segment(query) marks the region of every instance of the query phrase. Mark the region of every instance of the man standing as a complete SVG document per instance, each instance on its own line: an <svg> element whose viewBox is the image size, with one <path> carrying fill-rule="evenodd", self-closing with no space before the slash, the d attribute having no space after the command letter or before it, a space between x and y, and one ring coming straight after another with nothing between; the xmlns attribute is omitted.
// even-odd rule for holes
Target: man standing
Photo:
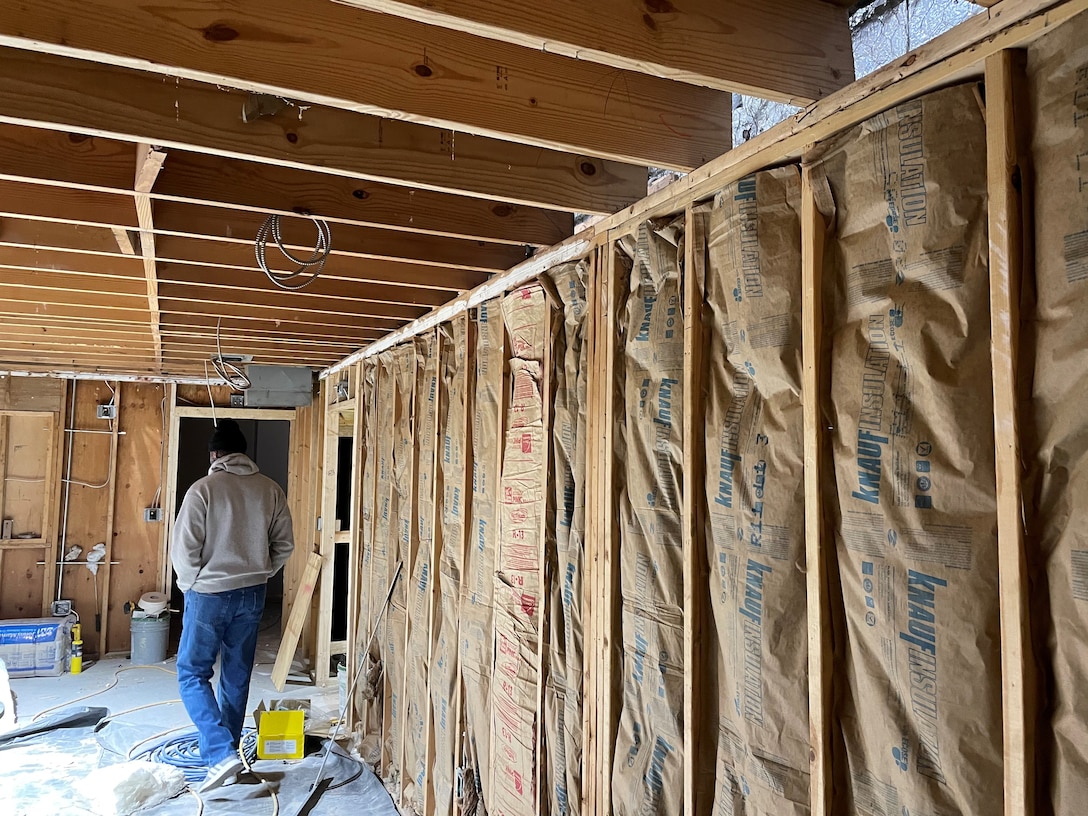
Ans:
<svg viewBox="0 0 1088 816"><path fill-rule="evenodd" d="M268 579L283 567L294 548L292 523L284 492L274 481L260 474L254 462L245 455L247 443L237 423L230 419L219 420L209 442L210 472L187 491L174 527L171 560L185 598L182 634L177 663L180 696L197 730L201 756L210 768L200 791L206 791L231 783L243 767L238 751ZM210 683L217 655L220 659L218 703Z"/></svg>

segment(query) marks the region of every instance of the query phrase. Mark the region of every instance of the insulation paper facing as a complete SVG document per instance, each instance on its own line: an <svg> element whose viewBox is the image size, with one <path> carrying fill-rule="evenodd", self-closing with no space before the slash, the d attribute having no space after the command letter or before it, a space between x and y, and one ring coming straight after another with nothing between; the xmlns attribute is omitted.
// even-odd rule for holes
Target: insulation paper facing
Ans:
<svg viewBox="0 0 1088 816"><path fill-rule="evenodd" d="M809 759L801 347L800 175L794 166L741 178L694 212L693 258L702 277L709 334L705 420L706 456L706 528L711 606L717 638L718 728L714 814L775 814L797 816L809 813Z"/></svg>
<svg viewBox="0 0 1088 816"><path fill-rule="evenodd" d="M824 255L824 332L830 355L830 393L823 407L829 431L834 480L827 483L827 501L834 530L845 646L834 676L845 753L844 799L835 809L866 815L1000 813L1003 804L994 452L987 271L988 248L984 117L974 85L961 85L906 102L831 140L814 167L815 184L834 200L834 227Z"/></svg>
<svg viewBox="0 0 1088 816"><path fill-rule="evenodd" d="M630 273L620 298L620 337L623 408L615 432L620 441L618 468L623 699L614 756L612 795L616 815L677 814L683 812L683 567L681 526L683 379L683 314L680 295L680 262L684 223L682 218L666 222L648 222L621 242L625 257L617 258L617 268L629 266Z"/></svg>
<svg viewBox="0 0 1088 816"><path fill-rule="evenodd" d="M1031 613L1041 623L1038 650L1048 676L1049 699L1043 720L1051 726L1039 735L1039 786L1058 816L1082 814L1088 801L1088 684L1088 544L1084 532L1088 523L1088 458L1085 447L1088 430L1084 407L1088 397L1088 367L1085 363L1088 329L1084 316L1088 307L1088 14L1082 14L1036 41L1028 50L1028 72L1033 120L1032 150L1035 178L1035 309L1025 333L1025 365L1035 370L1024 379L1032 383L1031 401L1024 412L1024 454L1029 467L1025 491L1029 553L1039 553L1045 570L1034 578L1033 587L1046 589L1036 597Z"/></svg>

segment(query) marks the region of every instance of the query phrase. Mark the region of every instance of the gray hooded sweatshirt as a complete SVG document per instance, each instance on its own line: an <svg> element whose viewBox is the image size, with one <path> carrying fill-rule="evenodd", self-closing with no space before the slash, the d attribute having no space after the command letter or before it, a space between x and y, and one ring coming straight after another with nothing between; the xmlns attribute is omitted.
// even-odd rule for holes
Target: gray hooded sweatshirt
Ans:
<svg viewBox="0 0 1088 816"><path fill-rule="evenodd" d="M294 548L292 522L284 492L272 479L260 474L256 464L244 454L232 453L218 458L211 464L209 475L197 481L186 493L172 535L171 559L180 589L209 594L263 584L284 566Z"/></svg>

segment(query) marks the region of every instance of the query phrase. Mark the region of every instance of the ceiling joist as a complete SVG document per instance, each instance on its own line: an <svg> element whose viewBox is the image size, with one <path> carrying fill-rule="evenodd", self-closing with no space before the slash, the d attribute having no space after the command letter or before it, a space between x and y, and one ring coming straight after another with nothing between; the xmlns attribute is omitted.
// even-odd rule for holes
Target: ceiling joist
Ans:
<svg viewBox="0 0 1088 816"><path fill-rule="evenodd" d="M731 94L559 56L333 3L299 3L294 0L236 0L230 4L177 6L132 3L127 0L25 0L7 8L0 20L0 45L69 56L250 90L349 110L531 144L538 147L672 169L691 170L728 149Z"/></svg>
<svg viewBox="0 0 1088 816"><path fill-rule="evenodd" d="M675 2L633 2L629 0L600 0L591 4L572 0L553 0L548 3L496 3L491 0L337 0L347 5L406 18L422 23L617 68L800 105L819 99L853 81L853 58L847 11L810 0L679 0Z"/></svg>
<svg viewBox="0 0 1088 816"><path fill-rule="evenodd" d="M517 245L547 246L573 233L573 214L318 174L174 150L146 195L152 200L214 205L252 213L317 216L333 223ZM13 202L0 204L8 214L20 214L15 202L28 201L26 215L40 218L46 202L80 198L76 208L66 207L56 218L139 230L139 221L131 216L132 204L121 200L109 201L108 196L133 197L132 167L137 151L120 150L114 145L100 146L97 138L74 140L46 131L0 124L0 185L5 191L15 182L54 189L13 194ZM315 231L305 218L298 218L292 234L309 233L302 240L313 246ZM120 159L127 159L130 167L122 180L116 172ZM238 216L239 225L264 222L264 215L257 219ZM35 146L39 140L50 149L41 152ZM90 205L95 209L85 213L79 208Z"/></svg>
<svg viewBox="0 0 1088 816"><path fill-rule="evenodd" d="M296 103L223 87L64 57L0 48L0 121L130 142L140 142L354 178L565 211L610 213L634 203L646 194L646 167L510 142L329 107Z"/></svg>

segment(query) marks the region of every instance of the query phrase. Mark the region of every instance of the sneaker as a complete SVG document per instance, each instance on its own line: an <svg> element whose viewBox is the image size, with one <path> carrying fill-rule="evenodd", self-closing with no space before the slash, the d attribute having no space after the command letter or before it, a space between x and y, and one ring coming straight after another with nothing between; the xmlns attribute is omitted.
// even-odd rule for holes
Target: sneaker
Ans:
<svg viewBox="0 0 1088 816"><path fill-rule="evenodd" d="M237 774L242 771L244 766L237 754L223 760L210 768L204 781L199 788L200 793L207 792L232 783L236 780Z"/></svg>

